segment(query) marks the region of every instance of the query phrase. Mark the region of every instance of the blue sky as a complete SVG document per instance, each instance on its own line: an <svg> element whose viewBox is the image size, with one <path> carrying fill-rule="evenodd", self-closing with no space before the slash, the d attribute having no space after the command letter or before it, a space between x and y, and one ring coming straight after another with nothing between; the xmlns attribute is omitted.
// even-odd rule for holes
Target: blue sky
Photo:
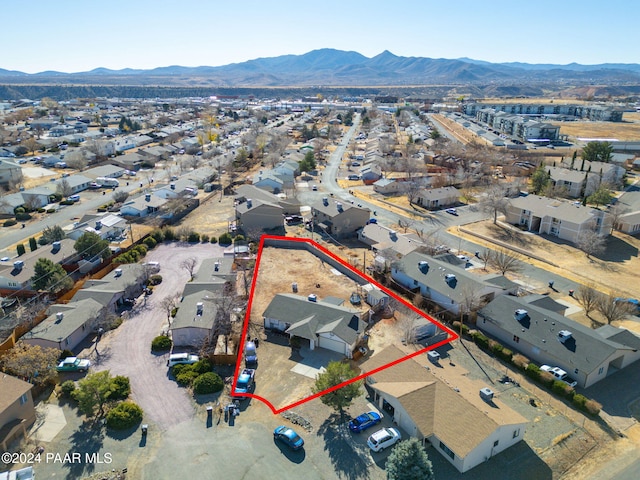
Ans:
<svg viewBox="0 0 640 480"><path fill-rule="evenodd" d="M48 70L75 72L98 68L149 68L172 65L195 66L204 65L217 66L263 57L305 53L314 49L327 48L356 51L370 58L387 49L396 55L438 58L471 58L493 62L566 63L640 63L640 29L638 25L640 3L632 0L611 0L604 2L569 0L450 0L437 2L430 0L325 0L313 2L302 0L111 0L2 0L3 25L0 29L0 68L33 73Z"/></svg>

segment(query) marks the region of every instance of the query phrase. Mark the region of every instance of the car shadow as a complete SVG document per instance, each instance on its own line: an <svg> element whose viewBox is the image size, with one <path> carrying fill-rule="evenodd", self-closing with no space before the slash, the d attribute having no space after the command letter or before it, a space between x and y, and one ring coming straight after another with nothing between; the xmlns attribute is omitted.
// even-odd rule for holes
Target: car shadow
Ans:
<svg viewBox="0 0 640 480"><path fill-rule="evenodd" d="M281 442L274 438L273 441L274 443L280 451L287 459L293 463L299 464L304 461L306 457L306 453L304 447L299 450L293 450Z"/></svg>

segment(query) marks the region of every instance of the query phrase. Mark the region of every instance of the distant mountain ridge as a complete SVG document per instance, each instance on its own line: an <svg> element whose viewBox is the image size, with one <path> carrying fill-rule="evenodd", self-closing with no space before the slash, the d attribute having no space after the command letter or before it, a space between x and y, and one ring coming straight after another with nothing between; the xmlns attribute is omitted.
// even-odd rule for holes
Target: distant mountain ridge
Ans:
<svg viewBox="0 0 640 480"><path fill-rule="evenodd" d="M582 65L575 63L565 65L543 64L531 64L519 62L495 63L466 58L452 59L436 59L424 57L406 57L398 56L386 50L370 58L357 52L332 49L319 49L300 55L287 55L261 58L215 67L209 66L187 67L176 65L146 69L127 68L119 70L98 68L85 72L69 73L50 71L28 74L13 70L0 69L0 81L7 83L48 84L66 81L76 84L96 84L115 85L148 83L170 86L198 85L247 87L254 86L306 86L313 85L336 86L415 85L460 84L474 85L482 83L513 84L527 82L595 82L617 84L640 83L640 64L611 63L596 65Z"/></svg>

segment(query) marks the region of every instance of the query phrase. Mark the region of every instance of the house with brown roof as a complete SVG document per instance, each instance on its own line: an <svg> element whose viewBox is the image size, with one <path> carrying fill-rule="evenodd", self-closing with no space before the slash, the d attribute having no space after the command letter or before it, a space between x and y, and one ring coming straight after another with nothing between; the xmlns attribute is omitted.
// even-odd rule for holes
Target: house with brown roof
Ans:
<svg viewBox="0 0 640 480"><path fill-rule="evenodd" d="M365 385L376 405L392 418L393 422L409 434L425 443L429 443L462 473L466 472L522 440L527 423L526 419L496 398L485 400L478 395L484 386L459 373L455 379L449 378L446 383L429 369L425 356L409 358L388 368L383 368L395 361L406 357L406 353L393 345L375 354L361 365L362 374L384 367L365 379Z"/></svg>
<svg viewBox="0 0 640 480"><path fill-rule="evenodd" d="M33 424L36 418L35 409L31 391L34 385L4 373L0 373L0 445L3 451L8 451L9 442L21 435L26 438L27 434L27 428Z"/></svg>

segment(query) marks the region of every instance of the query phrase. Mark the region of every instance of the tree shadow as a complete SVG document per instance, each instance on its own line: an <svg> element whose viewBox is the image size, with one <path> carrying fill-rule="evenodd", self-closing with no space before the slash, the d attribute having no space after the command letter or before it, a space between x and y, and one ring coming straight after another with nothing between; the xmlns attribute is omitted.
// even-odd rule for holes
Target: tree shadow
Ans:
<svg viewBox="0 0 640 480"><path fill-rule="evenodd" d="M91 462L85 463L85 455L97 454L102 449L105 433L101 420L86 420L80 426L69 438L70 442L70 447L67 454L73 457L74 453L82 455L82 460L78 462L69 462L65 463L65 467L69 470L66 476L67 480L76 480L85 476L93 472L96 464Z"/></svg>
<svg viewBox="0 0 640 480"><path fill-rule="evenodd" d="M363 459L363 455L358 455L354 451L353 445L348 441L350 434L345 422L344 414L334 413L318 428L317 436L322 436L325 442L325 449L338 476L350 480L369 478L368 466Z"/></svg>
<svg viewBox="0 0 640 480"><path fill-rule="evenodd" d="M614 236L610 236L607 240L606 250L600 255L596 257L604 262L623 262L629 260L638 256L638 248L627 242L623 239Z"/></svg>

